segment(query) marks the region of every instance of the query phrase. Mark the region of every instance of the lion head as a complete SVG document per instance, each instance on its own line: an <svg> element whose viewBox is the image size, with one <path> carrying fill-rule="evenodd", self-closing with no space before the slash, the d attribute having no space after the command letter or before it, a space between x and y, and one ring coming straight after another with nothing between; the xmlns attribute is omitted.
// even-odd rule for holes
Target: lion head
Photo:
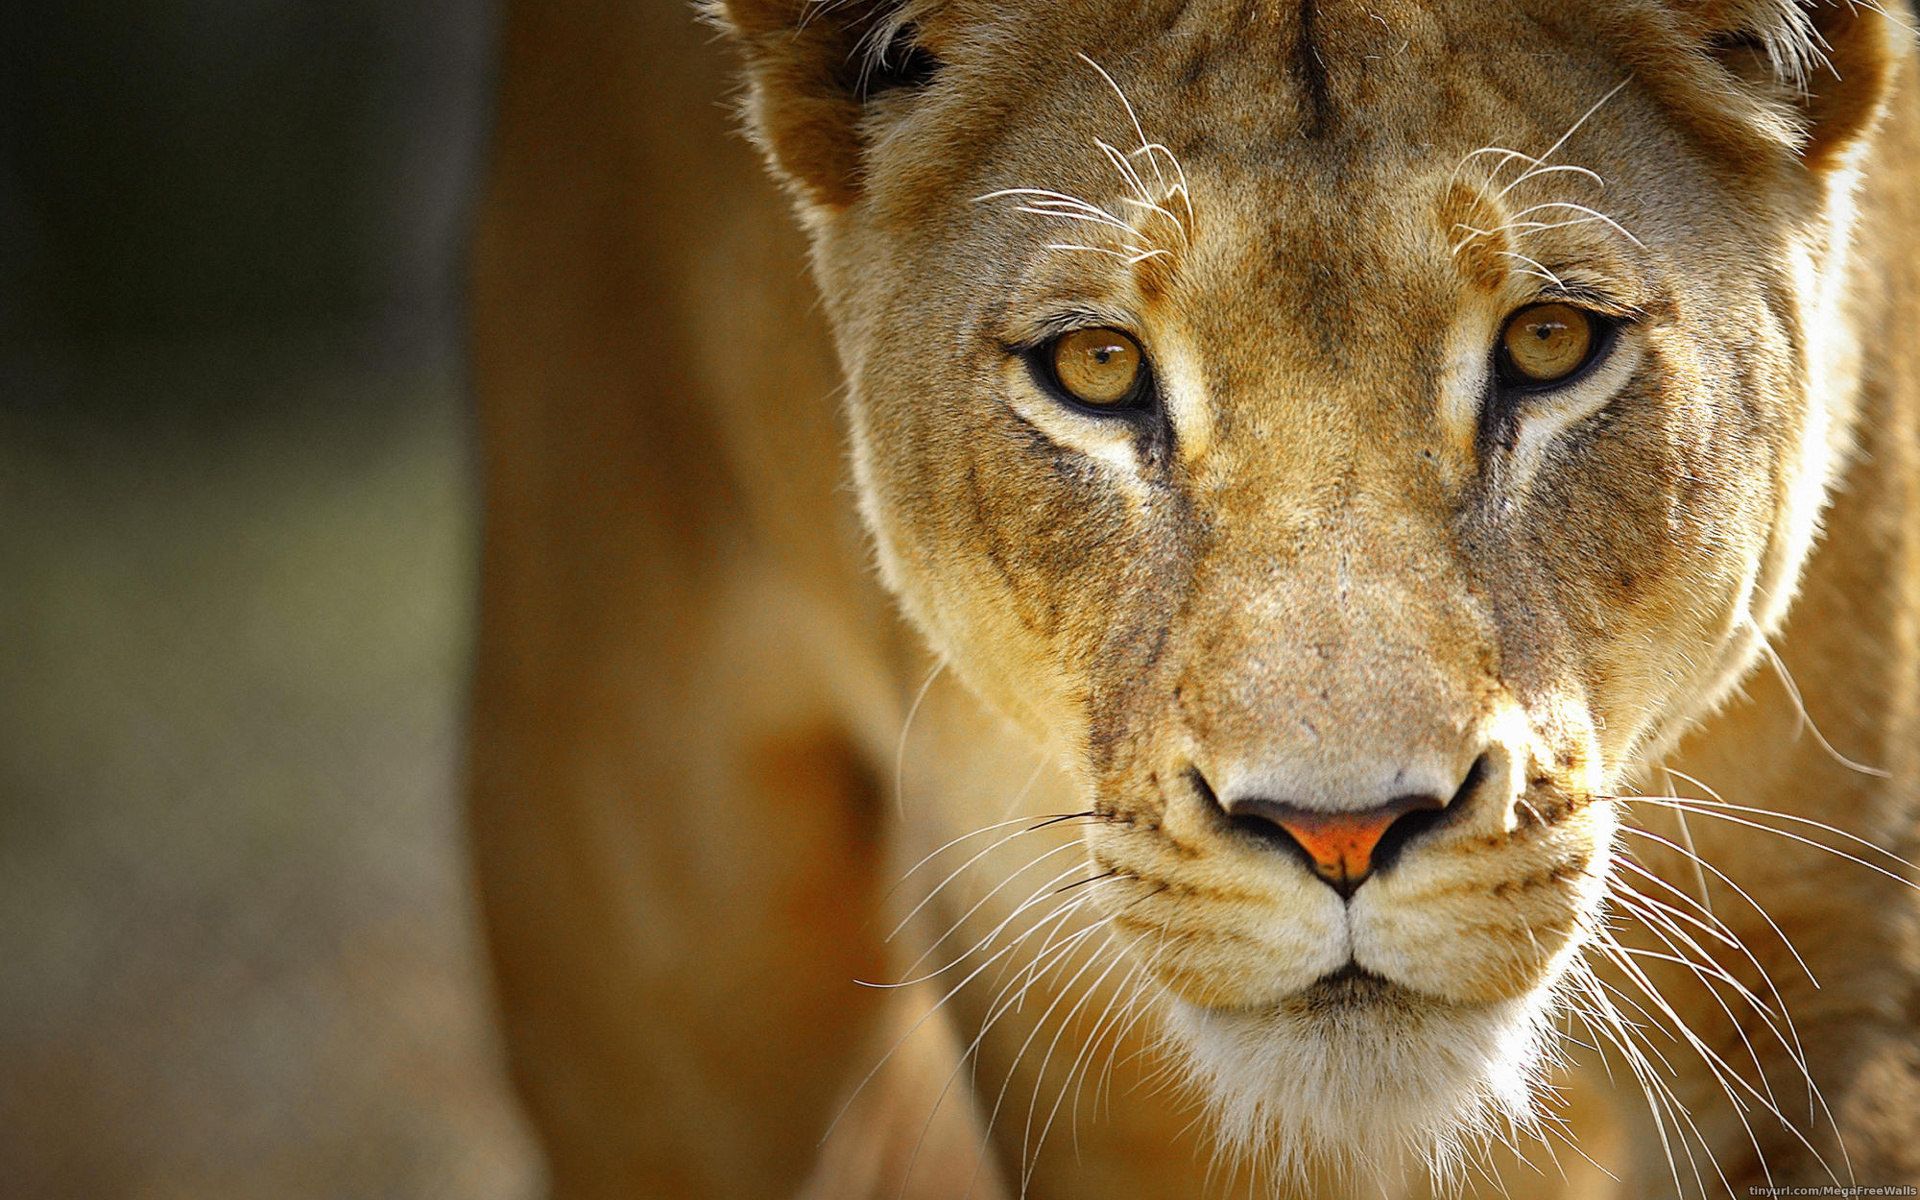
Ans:
<svg viewBox="0 0 1920 1200"><path fill-rule="evenodd" d="M800 209L848 381L856 482L884 576L929 641L977 692L1068 763L1088 794L1090 859L1131 886L1105 889L1108 915L1171 1001L1169 1025L1227 1129L1285 1156L1367 1157L1401 1144L1434 1153L1490 1118L1527 1119L1548 1017L1583 978L1578 954L1600 917L1622 778L1726 697L1783 618L1844 448L1855 349L1838 317L1858 146L1875 120L1892 56L1887 21L1864 9L1711 0L1580 5L1419 0L1109 4L729 0L717 10L747 51L750 124Z"/></svg>

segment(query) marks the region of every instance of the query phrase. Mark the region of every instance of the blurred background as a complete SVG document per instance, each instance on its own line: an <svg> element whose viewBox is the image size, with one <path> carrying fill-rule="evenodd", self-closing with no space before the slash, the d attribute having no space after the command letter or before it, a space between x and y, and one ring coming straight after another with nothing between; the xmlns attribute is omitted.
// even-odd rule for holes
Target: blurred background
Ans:
<svg viewBox="0 0 1920 1200"><path fill-rule="evenodd" d="M483 0L415 4L362 0L25 0L0 15L0 1197L522 1197L538 1187L530 1146L505 1091L460 836L460 736L477 542L473 453L463 375L463 248L488 127L497 11Z"/></svg>

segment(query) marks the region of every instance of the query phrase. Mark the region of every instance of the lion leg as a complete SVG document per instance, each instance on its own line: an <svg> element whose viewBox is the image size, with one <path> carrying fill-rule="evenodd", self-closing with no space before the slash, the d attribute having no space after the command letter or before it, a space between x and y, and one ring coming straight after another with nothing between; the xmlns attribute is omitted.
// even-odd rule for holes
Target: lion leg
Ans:
<svg viewBox="0 0 1920 1200"><path fill-rule="evenodd" d="M883 839L870 776L844 734L847 718L813 648L829 644L846 661L845 636L822 633L820 585L778 565L765 526L785 514L804 531L836 529L821 499L756 501L744 493L775 470L744 470L722 411L730 399L803 462L824 464L815 492L832 498L839 466L826 368L785 349L796 341L826 364L831 354L797 329L782 340L749 323L748 301L716 309L718 340L693 320L702 279L800 278L796 248L780 272L733 246L754 229L784 230L778 198L762 186L764 215L710 201L758 179L748 151L729 140L718 60L688 5L512 5L507 12L500 121L475 247L474 350L485 459L486 531L471 735L471 835L512 1070L549 1155L559 1197L742 1197L791 1195L811 1173L819 1139L885 1017L881 995L852 982L883 973L875 908ZM793 395L825 397L819 405L759 404L747 369L763 369ZM816 454L782 423L805 419L821 427Z"/></svg>
<svg viewBox="0 0 1920 1200"><path fill-rule="evenodd" d="M888 812L865 760L840 730L832 697L797 646L833 641L784 575L748 562L717 572L678 571L648 522L625 524L622 547L552 535L571 519L531 504L495 483L473 722L471 829L513 1075L545 1145L557 1197L807 1196L837 1200L953 1200L966 1180L983 1200L1000 1194L965 1082L941 1103L958 1051L943 1014L923 1024L929 996L864 988L855 981L893 978L880 911ZM665 554L660 570L603 572L591 596L556 587L574 553L599 562L601 553ZM528 552L534 523L548 528L539 554ZM847 1103L853 1084L883 1066Z"/></svg>
<svg viewBox="0 0 1920 1200"><path fill-rule="evenodd" d="M614 579L590 603L606 616L595 619L556 595L531 594L513 553L491 545L473 727L472 834L513 1073L549 1152L556 1196L788 1196L811 1171L819 1140L881 1013L882 996L853 982L885 973L873 911L879 849L870 776L792 665L734 643L714 627L728 622L726 603L707 610L697 586L677 598L638 578Z"/></svg>

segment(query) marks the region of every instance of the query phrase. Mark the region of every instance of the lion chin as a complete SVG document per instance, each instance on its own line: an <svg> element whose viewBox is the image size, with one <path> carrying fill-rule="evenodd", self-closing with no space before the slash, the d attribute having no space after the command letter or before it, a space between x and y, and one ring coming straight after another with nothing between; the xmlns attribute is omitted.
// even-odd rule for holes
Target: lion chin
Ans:
<svg viewBox="0 0 1920 1200"><path fill-rule="evenodd" d="M1466 1005L1424 995L1350 966L1273 1005L1225 1010L1172 1000L1165 1028L1191 1080L1211 1111L1222 1150L1240 1156L1260 1170L1304 1184L1311 1173L1384 1184L1412 1169L1425 1170L1443 1192L1456 1190L1470 1156L1490 1139L1539 1134L1539 1093L1555 1040L1551 1035L1552 989L1547 986L1516 999Z"/></svg>

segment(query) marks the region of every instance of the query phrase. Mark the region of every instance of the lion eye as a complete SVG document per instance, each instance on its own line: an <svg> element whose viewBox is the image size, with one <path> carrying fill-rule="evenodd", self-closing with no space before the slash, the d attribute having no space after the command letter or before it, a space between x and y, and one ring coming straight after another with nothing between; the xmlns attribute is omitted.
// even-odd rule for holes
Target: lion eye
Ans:
<svg viewBox="0 0 1920 1200"><path fill-rule="evenodd" d="M1552 384L1566 379L1588 363L1599 339L1594 318L1585 311L1563 303L1552 302L1530 305L1510 316L1501 335L1499 355L1502 375L1510 382L1525 385Z"/></svg>
<svg viewBox="0 0 1920 1200"><path fill-rule="evenodd" d="M1044 360L1054 381L1069 398L1099 408L1115 408L1138 398L1146 377L1145 356L1138 342L1125 333L1107 326L1075 330L1058 336L1045 349Z"/></svg>

